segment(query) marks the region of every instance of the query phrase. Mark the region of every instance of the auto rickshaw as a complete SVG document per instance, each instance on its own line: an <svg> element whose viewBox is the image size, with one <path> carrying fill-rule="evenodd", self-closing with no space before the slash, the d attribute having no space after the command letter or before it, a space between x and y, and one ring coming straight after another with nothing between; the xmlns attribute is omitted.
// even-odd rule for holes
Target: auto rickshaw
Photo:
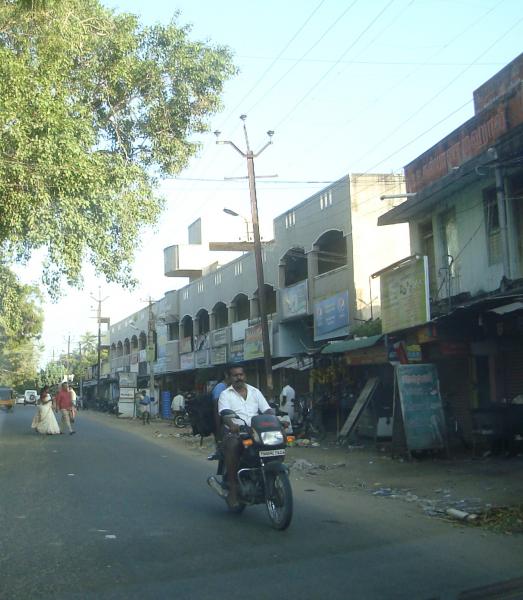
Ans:
<svg viewBox="0 0 523 600"><path fill-rule="evenodd" d="M4 386L0 386L0 407L4 407L6 411L10 412L14 410L14 408L16 401L16 396L15 392L12 388Z"/></svg>

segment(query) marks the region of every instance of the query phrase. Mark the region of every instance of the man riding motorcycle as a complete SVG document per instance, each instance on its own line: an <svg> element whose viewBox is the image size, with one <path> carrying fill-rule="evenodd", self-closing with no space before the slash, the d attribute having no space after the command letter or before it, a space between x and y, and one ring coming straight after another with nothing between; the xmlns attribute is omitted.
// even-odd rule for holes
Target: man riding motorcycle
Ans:
<svg viewBox="0 0 523 600"><path fill-rule="evenodd" d="M238 469L242 447L238 434L240 427L234 420L234 413L248 425L250 425L252 417L259 414L274 414L260 390L246 383L246 376L242 366L231 366L228 370L230 386L221 392L218 403L218 409L223 421L222 452L223 450L229 488L227 503L232 508L236 508L238 504L238 486L236 475Z"/></svg>

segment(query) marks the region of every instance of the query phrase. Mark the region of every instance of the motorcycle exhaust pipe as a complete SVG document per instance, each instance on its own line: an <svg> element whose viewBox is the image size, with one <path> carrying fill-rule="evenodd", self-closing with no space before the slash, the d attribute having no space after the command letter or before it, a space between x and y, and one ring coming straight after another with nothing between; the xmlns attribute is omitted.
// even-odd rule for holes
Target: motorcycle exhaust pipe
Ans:
<svg viewBox="0 0 523 600"><path fill-rule="evenodd" d="M215 476L212 476L208 477L207 482L210 488L220 496L221 498L226 499L228 494L227 492L222 486Z"/></svg>

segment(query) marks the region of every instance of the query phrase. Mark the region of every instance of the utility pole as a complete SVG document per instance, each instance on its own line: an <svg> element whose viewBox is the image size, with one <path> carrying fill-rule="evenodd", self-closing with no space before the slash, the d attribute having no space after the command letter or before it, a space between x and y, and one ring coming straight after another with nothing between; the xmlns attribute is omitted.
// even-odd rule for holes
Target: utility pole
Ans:
<svg viewBox="0 0 523 600"><path fill-rule="evenodd" d="M80 377L79 384L79 394L83 402L83 377L82 356L82 344L80 340L79 342L79 379Z"/></svg>
<svg viewBox="0 0 523 600"><path fill-rule="evenodd" d="M70 360L70 347L71 337L69 333L67 340L67 354L66 369L66 373L67 383L69 383Z"/></svg>
<svg viewBox="0 0 523 600"><path fill-rule="evenodd" d="M98 324L98 334L97 357L98 366L97 373L96 398L98 401L100 398L100 389L101 367L101 325L102 321L101 310L101 306L104 301L109 297L101 298L101 288L99 285L98 290L98 298L91 295L91 298L97 302L97 316L96 316Z"/></svg>
<svg viewBox="0 0 523 600"><path fill-rule="evenodd" d="M155 383L153 366L154 368L154 347L155 349L154 341L155 321L153 309L153 301L149 296L148 303L148 326L147 349L147 357L149 372L149 397L151 401L154 401L155 395Z"/></svg>
<svg viewBox="0 0 523 600"><path fill-rule="evenodd" d="M267 316L263 264L261 240L260 236L256 189L256 179L254 165L254 158L258 157L268 146L272 144L272 138L274 131L270 130L266 132L270 140L255 154L250 148L246 125L246 115L241 115L240 118L243 122L243 127L246 145L246 152L242 151L236 144L231 141L225 141L217 140L216 144L226 144L230 145L240 154L246 159L249 184L254 250L257 280L258 290L258 300L262 333L263 350L264 360L264 367L266 378L267 396L271 401L273 392L272 365L269 332ZM220 132L216 130L215 135L219 138Z"/></svg>

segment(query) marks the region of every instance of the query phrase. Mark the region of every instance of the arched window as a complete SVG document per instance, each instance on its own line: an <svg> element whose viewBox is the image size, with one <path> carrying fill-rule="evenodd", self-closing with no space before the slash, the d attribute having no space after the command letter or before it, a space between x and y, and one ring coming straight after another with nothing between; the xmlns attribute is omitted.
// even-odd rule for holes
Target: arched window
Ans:
<svg viewBox="0 0 523 600"><path fill-rule="evenodd" d="M181 323L181 329L180 334L182 338L192 337L193 335L193 320L191 316L187 315L185 315L182 320Z"/></svg>
<svg viewBox="0 0 523 600"><path fill-rule="evenodd" d="M120 340L117 344L116 353L117 357L119 357L123 356L123 345L121 341Z"/></svg>
<svg viewBox="0 0 523 600"><path fill-rule="evenodd" d="M307 259L303 248L296 247L291 249L286 252L281 261L284 266L285 274L285 280L284 285L287 287L307 279L308 274Z"/></svg>
<svg viewBox="0 0 523 600"><path fill-rule="evenodd" d="M138 339L136 335L133 335L131 339L131 351L134 352L138 350Z"/></svg>
<svg viewBox="0 0 523 600"><path fill-rule="evenodd" d="M234 322L245 320L250 318L250 305L248 297L244 294L238 294L234 299L231 304L234 309Z"/></svg>
<svg viewBox="0 0 523 600"><path fill-rule="evenodd" d="M318 274L322 274L346 265L347 263L347 249L345 237L341 231L335 230L331 230L324 233L318 240L315 245L318 251Z"/></svg>
<svg viewBox="0 0 523 600"><path fill-rule="evenodd" d="M204 309L200 309L195 317L198 321L198 328L199 334L204 334L209 332L210 328L210 322L209 315L208 311Z"/></svg>
<svg viewBox="0 0 523 600"><path fill-rule="evenodd" d="M228 311L226 305L222 302L218 302L213 308L214 320L215 328L218 329L228 326Z"/></svg>
<svg viewBox="0 0 523 600"><path fill-rule="evenodd" d="M147 345L147 337L144 331L139 334L139 350L143 350L146 349Z"/></svg>
<svg viewBox="0 0 523 600"><path fill-rule="evenodd" d="M130 354L130 341L127 337L124 341L123 350L123 354L126 356Z"/></svg>

